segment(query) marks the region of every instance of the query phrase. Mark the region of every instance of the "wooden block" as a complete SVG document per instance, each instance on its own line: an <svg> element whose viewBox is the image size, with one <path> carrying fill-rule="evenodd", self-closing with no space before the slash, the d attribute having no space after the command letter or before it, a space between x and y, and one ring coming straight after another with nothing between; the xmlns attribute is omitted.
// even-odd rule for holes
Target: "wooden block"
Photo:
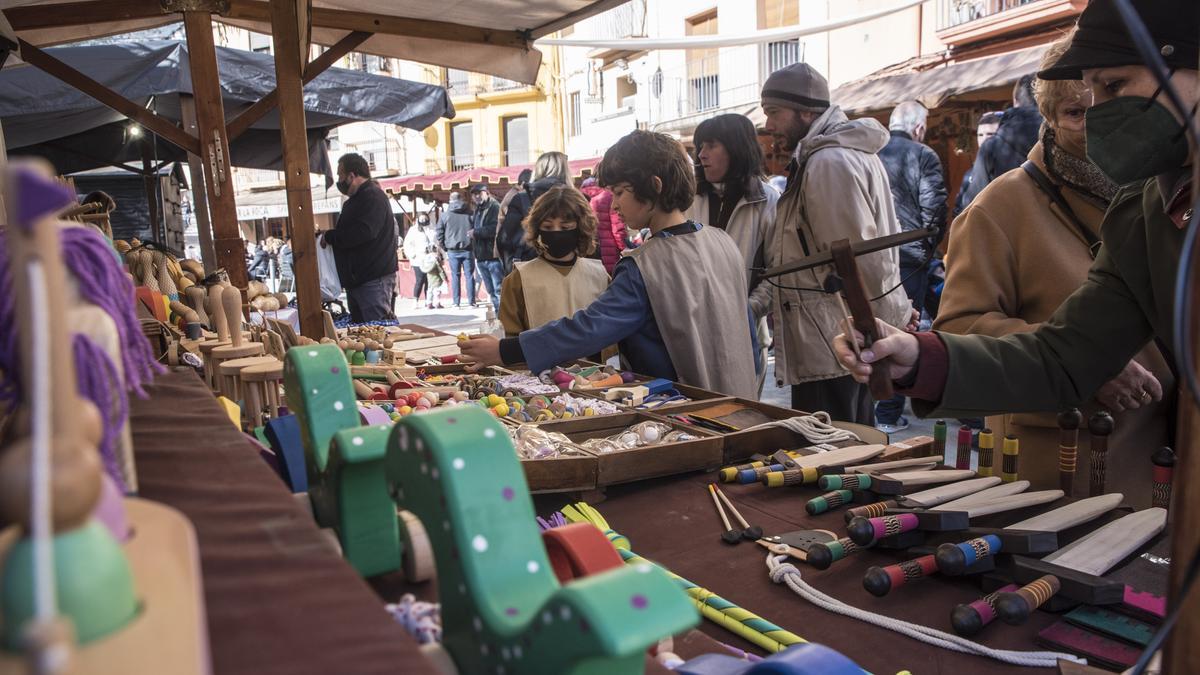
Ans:
<svg viewBox="0 0 1200 675"><path fill-rule="evenodd" d="M1117 638L1144 647L1148 645L1155 631L1155 626L1140 620L1120 614L1105 608L1082 606L1069 612L1064 616L1065 620L1075 625Z"/></svg>
<svg viewBox="0 0 1200 675"><path fill-rule="evenodd" d="M269 442L279 461L283 479L293 493L303 493L308 491L307 471L304 462L304 450L300 432L300 425L295 415L288 415L267 421L265 433Z"/></svg>
<svg viewBox="0 0 1200 675"><path fill-rule="evenodd" d="M934 454L934 438L930 436L917 436L887 446L877 459L882 462L910 458L928 457ZM938 461L941 459L935 457Z"/></svg>
<svg viewBox="0 0 1200 675"><path fill-rule="evenodd" d="M1060 621L1041 631L1036 638L1039 643L1054 649L1061 649L1085 657L1091 662L1116 670L1123 670L1134 665L1140 655L1141 650L1133 646L1119 642L1074 626L1065 621Z"/></svg>
<svg viewBox="0 0 1200 675"><path fill-rule="evenodd" d="M973 477L975 472L968 470L945 469L941 470L901 472L902 473L879 474L873 482L872 490L881 494L896 495L911 491L914 487L959 481Z"/></svg>

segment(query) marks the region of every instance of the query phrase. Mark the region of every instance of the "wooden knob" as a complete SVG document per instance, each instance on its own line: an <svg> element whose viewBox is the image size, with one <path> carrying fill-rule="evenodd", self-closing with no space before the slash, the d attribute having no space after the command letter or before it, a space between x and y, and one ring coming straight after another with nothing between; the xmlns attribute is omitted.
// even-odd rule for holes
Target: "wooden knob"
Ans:
<svg viewBox="0 0 1200 675"><path fill-rule="evenodd" d="M241 292L235 288L227 288L222 293L221 300L232 346L239 348L242 344L242 313Z"/></svg>
<svg viewBox="0 0 1200 675"><path fill-rule="evenodd" d="M1060 429L1067 430L1073 430L1077 429L1081 426L1083 417L1081 412L1076 408L1073 408L1059 413L1057 420Z"/></svg>
<svg viewBox="0 0 1200 675"><path fill-rule="evenodd" d="M228 341L230 338L229 330L222 302L222 297L224 290L223 286L214 283L208 290L209 308L214 330L217 332L217 339L220 341Z"/></svg>
<svg viewBox="0 0 1200 675"><path fill-rule="evenodd" d="M1092 435L1107 436L1112 433L1114 426L1114 422L1112 416L1106 411L1101 411L1096 413L1089 419L1088 426L1089 431Z"/></svg>
<svg viewBox="0 0 1200 675"><path fill-rule="evenodd" d="M53 437L51 445L51 489L53 504L53 527L56 532L72 529L79 526L89 518L101 494L101 471L100 456L95 446L78 436L68 435ZM27 436L13 443L0 460L0 519L28 526L30 522L32 485L29 479L29 469L32 456L32 444Z"/></svg>

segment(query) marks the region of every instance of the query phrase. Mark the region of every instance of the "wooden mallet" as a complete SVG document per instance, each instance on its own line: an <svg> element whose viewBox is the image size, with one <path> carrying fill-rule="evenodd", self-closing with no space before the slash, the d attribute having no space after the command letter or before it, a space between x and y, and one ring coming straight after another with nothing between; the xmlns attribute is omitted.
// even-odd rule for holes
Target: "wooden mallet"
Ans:
<svg viewBox="0 0 1200 675"><path fill-rule="evenodd" d="M741 535L743 539L753 541L760 539L763 535L763 531L761 527L755 526L750 526L737 509L718 487L710 483L710 487L730 511L743 528Z"/></svg>
<svg viewBox="0 0 1200 675"><path fill-rule="evenodd" d="M734 545L738 543L742 540L742 533L732 527L727 517L717 496L715 485L709 484L709 491L722 522L726 530L721 536L722 540L727 544Z"/></svg>

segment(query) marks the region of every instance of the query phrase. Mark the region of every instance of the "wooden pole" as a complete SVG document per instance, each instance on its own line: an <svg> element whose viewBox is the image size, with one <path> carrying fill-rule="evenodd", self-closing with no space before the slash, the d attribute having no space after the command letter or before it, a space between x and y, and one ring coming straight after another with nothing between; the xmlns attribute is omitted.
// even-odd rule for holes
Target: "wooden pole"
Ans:
<svg viewBox="0 0 1200 675"><path fill-rule="evenodd" d="M318 339L324 335L324 328L316 253L315 225L312 206L308 147L303 99L302 71L308 56L300 49L299 20L299 0L271 0L270 4L283 154L285 170L285 186L293 237L294 274L301 331L307 337Z"/></svg>
<svg viewBox="0 0 1200 675"><path fill-rule="evenodd" d="M188 153L188 165L191 184L193 215L197 227L201 257L205 271L209 273L216 270L217 264L213 240L213 235L208 206L208 198L202 161L200 157L192 153ZM181 109L181 116L185 131L193 135L198 135L194 97L182 93L180 97Z"/></svg>
<svg viewBox="0 0 1200 675"><path fill-rule="evenodd" d="M139 143L143 169L142 175L144 192L147 200L149 225L152 233L151 237L165 244L165 237L161 231L158 197L157 177L158 173L155 169L150 144L154 141L148 132L143 132Z"/></svg>

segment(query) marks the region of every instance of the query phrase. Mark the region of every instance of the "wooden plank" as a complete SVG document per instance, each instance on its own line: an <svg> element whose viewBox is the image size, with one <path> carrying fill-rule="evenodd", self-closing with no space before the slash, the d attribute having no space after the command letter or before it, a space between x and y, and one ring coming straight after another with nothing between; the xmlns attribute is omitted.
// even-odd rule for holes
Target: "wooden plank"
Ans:
<svg viewBox="0 0 1200 675"><path fill-rule="evenodd" d="M225 131L225 123L212 29L211 15L205 12L184 12L191 75L200 144L196 153L201 157L213 229L214 248L218 265L226 270L232 284L244 294L247 284L247 269L245 261L245 248L238 225L232 171L229 161L229 148Z"/></svg>
<svg viewBox="0 0 1200 675"><path fill-rule="evenodd" d="M208 206L207 191L201 157L189 151L187 158L192 197L191 201L197 229L202 264L206 272L216 271L217 265L213 241L213 235ZM194 98L190 95L180 94L181 118L184 130L188 133L198 137Z"/></svg>
<svg viewBox="0 0 1200 675"><path fill-rule="evenodd" d="M998 484L1002 481L999 477L983 477L958 482L948 485L941 486L909 495L900 500L904 507L932 507Z"/></svg>
<svg viewBox="0 0 1200 675"><path fill-rule="evenodd" d="M1129 515L1109 523L1081 539L1046 557L1045 562L1095 575L1102 574L1162 531L1165 526L1167 511L1160 508L1150 508Z"/></svg>
<svg viewBox="0 0 1200 675"><path fill-rule="evenodd" d="M1064 495L1063 491L1056 489L1050 490L1017 494L971 506L966 509L970 514L972 518L997 513L1049 503L1061 499Z"/></svg>
<svg viewBox="0 0 1200 675"><path fill-rule="evenodd" d="M967 479L975 475L975 471L954 469L902 472L891 474L876 474L872 483L872 491L882 494L894 495L903 493L914 487L926 485L959 481Z"/></svg>
<svg viewBox="0 0 1200 675"><path fill-rule="evenodd" d="M312 204L308 148L301 76L301 64L305 55L301 54L298 30L297 0L270 0L277 86L276 90L280 112L280 130L283 153L286 195L292 231L293 262L301 333L315 340L325 335L316 251L315 225Z"/></svg>
<svg viewBox="0 0 1200 675"><path fill-rule="evenodd" d="M326 28L467 43L478 43L523 49L531 47L531 40L523 32L503 30L438 21L314 7L311 12L311 24L313 28ZM229 11L224 15L230 18L262 22L268 22L270 15L268 3L257 0L231 0Z"/></svg>
<svg viewBox="0 0 1200 675"><path fill-rule="evenodd" d="M1112 493L1078 501L1063 507L1055 509L1011 525L1012 529L1022 529L1058 532L1089 521L1117 507L1123 499L1123 495L1119 493Z"/></svg>
<svg viewBox="0 0 1200 675"><path fill-rule="evenodd" d="M167 13L158 2L143 0L104 0L85 2L70 2L58 4L37 4L5 8L4 13L14 31L21 32L63 27L86 25L160 17Z"/></svg>
<svg viewBox="0 0 1200 675"><path fill-rule="evenodd" d="M347 54L371 37L370 32L356 31L348 34L306 66L303 70L302 80L304 84L309 83ZM236 139L279 104L279 90L278 85L275 89L243 111L227 123L227 134L230 142Z"/></svg>
<svg viewBox="0 0 1200 675"><path fill-rule="evenodd" d="M110 88L91 78L22 39L18 39L22 60L90 96L105 105L137 122L146 129L188 152L197 152L199 147L198 140L170 122L145 108L125 98Z"/></svg>
<svg viewBox="0 0 1200 675"><path fill-rule="evenodd" d="M952 510L986 502L1003 497L1024 492L1030 485L1030 481L1017 481L1010 483L1003 483L960 498L951 502L947 502L931 508Z"/></svg>

